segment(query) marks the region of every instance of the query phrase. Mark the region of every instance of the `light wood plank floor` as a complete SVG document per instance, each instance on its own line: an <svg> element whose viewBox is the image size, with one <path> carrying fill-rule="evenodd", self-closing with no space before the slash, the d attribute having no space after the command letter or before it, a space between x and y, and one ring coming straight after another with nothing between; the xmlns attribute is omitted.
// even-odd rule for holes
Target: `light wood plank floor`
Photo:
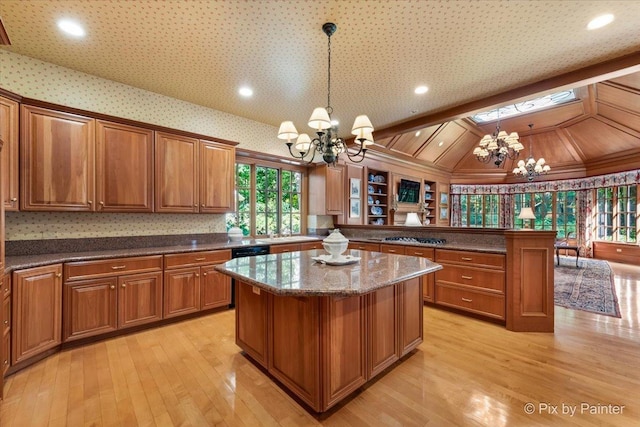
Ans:
<svg viewBox="0 0 640 427"><path fill-rule="evenodd" d="M424 309L425 341L414 354L325 418L319 419L309 414L238 352L234 342L234 311L223 312L62 352L8 378L5 388L5 401L0 404L0 426L5 427L18 426L183 426L266 425L273 426L328 425L385 426L418 425L443 426L455 425L514 426L547 425L584 425L637 426L640 419L640 268L611 263L616 275L616 286L623 318L619 319L556 307L556 334L507 332L503 327L428 307ZM608 405L624 405L620 414L603 414L616 408ZM532 403L533 414L525 413L527 403ZM573 416L561 413L576 408Z"/></svg>

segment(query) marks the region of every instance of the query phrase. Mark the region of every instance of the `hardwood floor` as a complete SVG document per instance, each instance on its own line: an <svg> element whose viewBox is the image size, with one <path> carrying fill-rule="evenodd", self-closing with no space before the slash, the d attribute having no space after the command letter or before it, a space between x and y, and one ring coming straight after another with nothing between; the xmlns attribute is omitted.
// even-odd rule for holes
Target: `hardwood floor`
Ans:
<svg viewBox="0 0 640 427"><path fill-rule="evenodd" d="M234 341L234 313L227 311L62 352L8 378L5 388L5 401L0 404L0 426L102 426L317 425L397 426L404 425L458 426L463 425L507 426L554 425L584 425L637 426L640 415L640 267L612 263L622 319L556 307L555 334L510 332L499 326L428 307L424 308L425 340L416 352L339 408L321 419L308 413L237 351ZM624 405L620 414L604 414L618 408L610 405ZM527 403L533 404L533 414L525 413ZM575 415L561 414L575 408Z"/></svg>

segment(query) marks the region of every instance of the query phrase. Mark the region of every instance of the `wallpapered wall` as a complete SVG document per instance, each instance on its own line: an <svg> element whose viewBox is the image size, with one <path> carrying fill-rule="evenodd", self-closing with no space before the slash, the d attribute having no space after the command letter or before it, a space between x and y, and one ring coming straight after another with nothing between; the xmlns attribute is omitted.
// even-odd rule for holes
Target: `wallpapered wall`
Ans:
<svg viewBox="0 0 640 427"><path fill-rule="evenodd" d="M6 51L0 49L0 87L22 96L95 112L202 134L238 142L240 148L283 156L287 155L284 145L277 140L277 128L272 126L111 81ZM186 234L194 232L225 232L224 215L106 214L66 213L7 213L6 234L7 240L22 240L38 238L62 238L170 234Z"/></svg>

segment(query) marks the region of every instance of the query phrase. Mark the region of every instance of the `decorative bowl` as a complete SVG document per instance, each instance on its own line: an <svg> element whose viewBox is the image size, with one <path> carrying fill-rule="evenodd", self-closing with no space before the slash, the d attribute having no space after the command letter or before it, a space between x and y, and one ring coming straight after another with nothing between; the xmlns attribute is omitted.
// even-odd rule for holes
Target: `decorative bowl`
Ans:
<svg viewBox="0 0 640 427"><path fill-rule="evenodd" d="M323 240L323 246L326 251L330 254L332 259L338 259L342 253L346 251L348 244L349 240L345 236L340 233L339 229L334 229L332 233L328 237Z"/></svg>
<svg viewBox="0 0 640 427"><path fill-rule="evenodd" d="M231 227L228 231L228 237L231 242L235 242L242 241L243 237L243 232L241 228L233 226L235 227Z"/></svg>

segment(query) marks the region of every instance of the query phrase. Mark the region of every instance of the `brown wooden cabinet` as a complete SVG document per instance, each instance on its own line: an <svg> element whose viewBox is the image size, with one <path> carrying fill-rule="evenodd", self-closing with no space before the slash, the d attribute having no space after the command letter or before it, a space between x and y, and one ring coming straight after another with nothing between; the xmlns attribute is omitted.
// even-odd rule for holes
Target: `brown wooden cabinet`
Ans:
<svg viewBox="0 0 640 427"><path fill-rule="evenodd" d="M285 244L271 245L270 248L270 253L273 254L292 252L300 251L302 246L298 243L291 243L289 244Z"/></svg>
<svg viewBox="0 0 640 427"><path fill-rule="evenodd" d="M218 213L233 211L235 207L233 193L235 186L235 148L224 144L160 132L156 132L155 142L156 152L156 212L195 212Z"/></svg>
<svg viewBox="0 0 640 427"><path fill-rule="evenodd" d="M271 295L267 292L263 291L259 288L240 281L236 281L236 344L242 348L253 359L267 369L268 366L268 300Z"/></svg>
<svg viewBox="0 0 640 427"><path fill-rule="evenodd" d="M214 142L206 141L201 140L199 145L200 169L199 173L200 177L200 213L220 213L231 212L235 210L234 192L235 188L235 147Z"/></svg>
<svg viewBox="0 0 640 427"><path fill-rule="evenodd" d="M361 242L355 241L349 241L348 245L348 249L362 250L375 252L379 252L380 250L380 244L376 243Z"/></svg>
<svg viewBox="0 0 640 427"><path fill-rule="evenodd" d="M23 210L57 210L92 211L94 200L94 174L95 122L92 118L30 106L23 105L21 112L21 144L20 149L21 183L20 205Z"/></svg>
<svg viewBox="0 0 640 427"><path fill-rule="evenodd" d="M435 282L435 274L431 273L422 277L422 281L423 299L426 302L434 302ZM412 256L418 256L426 258L432 262L435 258L435 252L434 248L429 248L413 246L405 246L405 254Z"/></svg>
<svg viewBox="0 0 640 427"><path fill-rule="evenodd" d="M10 211L17 211L19 207L18 199L19 191L18 167L19 141L19 104L15 101L0 96L0 140L3 141L1 158L1 180L2 192L5 210Z"/></svg>
<svg viewBox="0 0 640 427"><path fill-rule="evenodd" d="M217 251L207 251L165 255L164 312L164 317L173 317L203 310L226 306L231 303L231 278L215 271L215 265L231 260L231 254L229 250L219 250Z"/></svg>
<svg viewBox="0 0 640 427"><path fill-rule="evenodd" d="M0 300L2 303L0 314L0 399L2 399L3 393L3 379L11 364L11 355L10 351L12 318L11 313L11 274L6 274L0 277Z"/></svg>
<svg viewBox="0 0 640 427"><path fill-rule="evenodd" d="M154 181L153 168L153 132L146 129L99 120L96 123L97 132L96 141L96 198L98 202L96 206L96 211L113 212L153 212Z"/></svg>
<svg viewBox="0 0 640 427"><path fill-rule="evenodd" d="M309 172L309 188L314 189L309 195L309 214L322 215L343 215L345 210L345 171L344 166L340 165L332 166L326 164L322 164L312 168Z"/></svg>
<svg viewBox="0 0 640 427"><path fill-rule="evenodd" d="M45 351L57 347L61 342L62 304L62 268L61 263L49 266L32 268L13 272L12 285L12 312L13 319L11 331L12 365L38 355Z"/></svg>
<svg viewBox="0 0 640 427"><path fill-rule="evenodd" d="M69 263L64 264L64 292L63 337L65 342L102 334L116 330L162 320L163 291L162 268L162 255L149 256Z"/></svg>
<svg viewBox="0 0 640 427"><path fill-rule="evenodd" d="M300 251L303 251L315 249L324 249L321 239L316 241L310 242L304 242L300 244Z"/></svg>
<svg viewBox="0 0 640 427"><path fill-rule="evenodd" d="M505 255L455 250L437 249L435 253L435 261L443 266L443 270L435 271L435 303L441 305L459 309L495 319L504 320L506 311L505 290Z"/></svg>

